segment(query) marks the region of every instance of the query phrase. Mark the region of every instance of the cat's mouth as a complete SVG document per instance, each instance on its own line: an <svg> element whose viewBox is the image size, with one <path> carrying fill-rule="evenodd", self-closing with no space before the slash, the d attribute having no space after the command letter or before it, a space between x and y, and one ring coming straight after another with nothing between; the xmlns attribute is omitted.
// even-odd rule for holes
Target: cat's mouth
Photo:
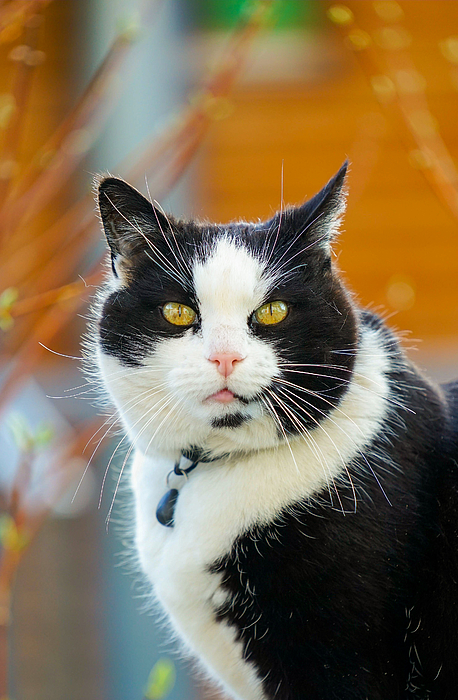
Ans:
<svg viewBox="0 0 458 700"><path fill-rule="evenodd" d="M231 391L227 387L207 397L203 402L214 402L219 403L223 405L232 403L237 400L246 405L249 403L249 400Z"/></svg>
<svg viewBox="0 0 458 700"><path fill-rule="evenodd" d="M227 404L232 402L235 400L235 396L233 392L226 388L225 388L211 395L204 400L207 401L214 401L223 404Z"/></svg>

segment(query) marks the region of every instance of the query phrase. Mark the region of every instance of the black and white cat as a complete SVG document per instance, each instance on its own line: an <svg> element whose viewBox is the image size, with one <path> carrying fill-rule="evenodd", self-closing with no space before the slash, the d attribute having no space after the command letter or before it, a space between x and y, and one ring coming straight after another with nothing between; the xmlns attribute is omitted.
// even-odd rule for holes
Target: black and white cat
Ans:
<svg viewBox="0 0 458 700"><path fill-rule="evenodd" d="M330 251L344 208L345 164L323 190L302 206L284 210L265 223L202 224L171 219L122 180L110 177L99 183L99 207L111 252L113 273L97 304L96 352L98 369L135 448L131 477L136 509L136 544L141 565L184 645L233 698L246 700L392 700L411 698L442 700L458 698L458 383L436 388L407 360L395 337L378 317L358 307L343 285Z"/></svg>

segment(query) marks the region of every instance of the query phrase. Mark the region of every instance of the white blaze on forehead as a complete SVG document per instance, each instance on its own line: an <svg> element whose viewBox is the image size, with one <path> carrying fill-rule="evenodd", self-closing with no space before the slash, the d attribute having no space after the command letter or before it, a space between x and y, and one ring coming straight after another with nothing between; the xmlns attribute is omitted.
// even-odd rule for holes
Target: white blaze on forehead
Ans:
<svg viewBox="0 0 458 700"><path fill-rule="evenodd" d="M201 311L202 317L209 318L223 314L226 318L235 318L249 314L261 304L267 291L267 286L262 278L263 267L258 260L251 255L247 249L224 237L216 245L209 257L203 262L197 262L194 267L194 284Z"/></svg>
<svg viewBox="0 0 458 700"><path fill-rule="evenodd" d="M267 292L267 284L262 275L263 266L246 248L227 238L223 238L218 242L208 258L203 262L196 262L193 270L195 291L199 302L203 333L207 354L215 351L222 352L236 351L244 355L246 351L247 333L247 319L255 309L262 304Z"/></svg>
<svg viewBox="0 0 458 700"><path fill-rule="evenodd" d="M202 317L224 314L229 317L236 317L249 314L262 303L267 290L266 285L262 279L263 268L259 261L244 247L229 239L223 237L216 245L209 257L203 262L197 262L194 267L194 281L196 293L200 304Z"/></svg>

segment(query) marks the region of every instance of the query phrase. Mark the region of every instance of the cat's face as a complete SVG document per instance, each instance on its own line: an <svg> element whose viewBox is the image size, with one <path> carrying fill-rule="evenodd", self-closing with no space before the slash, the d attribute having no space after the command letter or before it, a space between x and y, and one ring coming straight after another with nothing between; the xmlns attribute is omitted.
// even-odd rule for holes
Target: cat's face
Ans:
<svg viewBox="0 0 458 700"><path fill-rule="evenodd" d="M329 243L343 207L341 191L345 173L344 167L319 194L300 208L286 210L265 223L220 226L178 222L165 216L125 182L110 177L101 183L99 193L101 217L112 253L113 277L100 308L98 360L102 376L138 449L176 451L196 446L218 452L259 449L277 445L293 434L316 427L343 396L351 374L356 333L354 316L345 293L332 267Z"/></svg>

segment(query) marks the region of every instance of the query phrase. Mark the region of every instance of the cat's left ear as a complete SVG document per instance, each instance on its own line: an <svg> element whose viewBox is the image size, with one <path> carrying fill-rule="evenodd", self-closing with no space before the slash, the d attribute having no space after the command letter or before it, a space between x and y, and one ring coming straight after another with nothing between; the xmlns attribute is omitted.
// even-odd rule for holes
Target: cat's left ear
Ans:
<svg viewBox="0 0 458 700"><path fill-rule="evenodd" d="M346 207L346 175L349 164L347 160L321 191L302 205L292 210L291 215L295 231L302 231L304 236L311 243L315 242L322 248L330 252L330 243L337 235L342 217Z"/></svg>
<svg viewBox="0 0 458 700"><path fill-rule="evenodd" d="M169 219L155 207L137 190L121 179L112 177L108 177L98 182L98 203L101 220L108 244L111 250L112 266L115 276L123 276L133 267L137 258L151 247L155 238L166 233L169 229L171 224Z"/></svg>

